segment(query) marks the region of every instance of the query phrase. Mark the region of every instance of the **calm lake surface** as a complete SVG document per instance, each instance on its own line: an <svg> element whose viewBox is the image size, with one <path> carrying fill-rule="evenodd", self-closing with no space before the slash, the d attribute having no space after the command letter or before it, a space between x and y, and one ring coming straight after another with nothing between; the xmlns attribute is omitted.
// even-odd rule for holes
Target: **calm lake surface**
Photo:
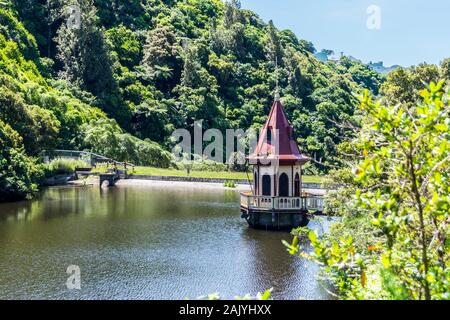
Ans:
<svg viewBox="0 0 450 320"><path fill-rule="evenodd" d="M209 188L149 186L120 186L108 189L101 189L97 187L47 189L36 201L0 204L0 299L175 299L194 298L218 291L223 298L233 298L237 295L252 294L274 287L273 299L324 299L329 298L321 282L316 281L317 267L312 263L289 255L281 244L282 239L291 240L290 234L251 230L240 216L239 207L239 195L237 191ZM68 265L78 265L81 271L81 290L70 290L65 286L68 276L66 272ZM323 229L328 222L312 221L310 227Z"/></svg>

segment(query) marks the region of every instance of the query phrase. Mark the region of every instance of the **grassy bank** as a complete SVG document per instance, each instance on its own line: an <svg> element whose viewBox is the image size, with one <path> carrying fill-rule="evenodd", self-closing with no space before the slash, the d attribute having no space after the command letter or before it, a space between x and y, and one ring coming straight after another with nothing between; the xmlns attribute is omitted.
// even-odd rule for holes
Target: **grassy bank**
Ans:
<svg viewBox="0 0 450 320"><path fill-rule="evenodd" d="M244 172L219 172L197 171L191 171L189 175L183 170L170 169L166 169L150 167L135 167L134 174L138 175L159 176L189 177L200 178L230 179L231 180L247 180L247 174ZM318 183L322 182L323 177L317 176L303 176L303 182L310 183ZM251 174L249 174L250 179L252 179Z"/></svg>

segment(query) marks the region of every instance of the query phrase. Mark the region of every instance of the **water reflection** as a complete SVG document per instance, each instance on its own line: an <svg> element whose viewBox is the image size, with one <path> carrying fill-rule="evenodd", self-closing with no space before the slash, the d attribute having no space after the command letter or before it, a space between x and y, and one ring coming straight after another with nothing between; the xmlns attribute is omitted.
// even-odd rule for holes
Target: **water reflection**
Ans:
<svg viewBox="0 0 450 320"><path fill-rule="evenodd" d="M309 262L288 255L281 244L281 239L290 239L288 234L252 230L239 218L239 194L231 190L146 187L120 187L102 190L95 188L86 187L71 189L47 189L38 200L0 205L0 298L121 299L182 299L186 297L194 298L208 293L219 292L225 297L232 298L237 295L262 291L274 286L274 297L281 299L312 298L327 298L326 293L315 280L316 267ZM80 265L82 275L82 291L70 291L65 288L67 266L73 264Z"/></svg>

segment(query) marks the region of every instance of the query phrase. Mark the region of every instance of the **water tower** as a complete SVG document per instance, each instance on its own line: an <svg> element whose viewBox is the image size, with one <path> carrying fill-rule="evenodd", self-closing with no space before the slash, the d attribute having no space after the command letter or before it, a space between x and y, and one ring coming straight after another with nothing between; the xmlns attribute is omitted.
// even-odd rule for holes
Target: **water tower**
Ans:
<svg viewBox="0 0 450 320"><path fill-rule="evenodd" d="M301 153L293 134L293 128L288 121L280 100L278 89L267 121L261 131L258 143L253 153L246 158L253 167L253 179L252 192L241 194L241 209L242 217L246 219L250 226L256 228L281 230L308 225L308 211L321 209L323 202L309 197L302 189L302 166L311 159Z"/></svg>

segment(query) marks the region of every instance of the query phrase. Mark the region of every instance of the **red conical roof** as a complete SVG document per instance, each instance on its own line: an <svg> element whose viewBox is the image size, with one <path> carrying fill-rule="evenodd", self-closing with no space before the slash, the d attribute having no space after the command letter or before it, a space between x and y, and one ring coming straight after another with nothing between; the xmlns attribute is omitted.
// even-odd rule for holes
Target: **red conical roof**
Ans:
<svg viewBox="0 0 450 320"><path fill-rule="evenodd" d="M256 149L247 159L255 161L266 160L264 162L266 165L268 160L278 160L281 165L303 164L309 161L311 159L301 153L293 136L293 128L290 124L283 109L282 105L277 94L277 96L270 111L269 117L261 132L261 134ZM268 130L271 129L271 139L268 139ZM277 140L279 144L278 149L276 144Z"/></svg>

